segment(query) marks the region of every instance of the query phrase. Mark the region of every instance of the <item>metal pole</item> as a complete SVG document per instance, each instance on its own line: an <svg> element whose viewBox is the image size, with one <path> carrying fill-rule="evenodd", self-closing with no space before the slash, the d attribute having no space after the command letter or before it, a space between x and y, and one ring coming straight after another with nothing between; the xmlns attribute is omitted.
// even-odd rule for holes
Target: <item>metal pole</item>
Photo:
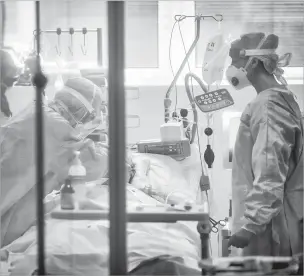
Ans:
<svg viewBox="0 0 304 276"><path fill-rule="evenodd" d="M124 78L124 1L108 1L108 26L109 72L108 76L109 98L109 144L110 148L109 157L109 175L110 179L109 183L110 197L110 230L109 234L110 240L110 246L109 267L110 275L127 275L126 236L126 198L125 187L126 183L125 174L125 105Z"/></svg>
<svg viewBox="0 0 304 276"><path fill-rule="evenodd" d="M195 38L191 46L183 60L183 61L178 70L168 89L167 90L166 94L166 98L169 98L170 97L170 93L172 89L175 85L181 73L189 59L189 58L196 46L199 40L200 36L200 27L201 19L202 18L198 17L196 19L196 33Z"/></svg>
<svg viewBox="0 0 304 276"><path fill-rule="evenodd" d="M172 89L176 84L177 81L189 58L196 46L199 40L200 36L200 34L201 20L207 18L212 18L216 21L219 22L223 21L223 16L219 14L218 14L214 16L203 15L195 16L175 15L175 20L180 22L186 18L195 18L196 26L196 31L195 38L191 46L183 60L183 61L178 70L165 94L164 105L165 113L164 111L165 120L166 124L169 120L170 114L170 108L171 104L170 95Z"/></svg>
<svg viewBox="0 0 304 276"><path fill-rule="evenodd" d="M1 1L0 4L0 15L1 17L0 22L1 26L0 31L0 49L3 48L4 44L5 22L6 24L5 11L5 3ZM2 92L2 71L2 67L0 63L0 92L1 94ZM1 197L2 187L2 174L1 165L0 167L0 195ZM2 216L2 212L0 212L0 236L2 238L1 231L2 227L1 226ZM0 248L2 248L2 242L1 238L0 239ZM2 97L0 93L0 106L1 105ZM1 147L0 155L3 151ZM0 58L1 60L1 56ZM4 91L3 92L4 94Z"/></svg>
<svg viewBox="0 0 304 276"><path fill-rule="evenodd" d="M37 250L38 258L38 275L46 275L45 271L44 254L44 206L43 202L44 198L44 154L43 125L43 118L42 97L43 91L46 84L46 79L41 71L40 58L40 2L36 0L35 5L36 20L37 38L37 69L36 74L33 81L36 88L36 154L36 172L37 198L36 202L37 220L37 225L38 229L37 233L38 251Z"/></svg>
<svg viewBox="0 0 304 276"><path fill-rule="evenodd" d="M54 34L58 31L56 30L46 30L44 31L40 31L43 33L54 33ZM99 28L97 29L87 29L87 32L90 33L95 32L97 33L99 29ZM72 28L75 34L76 33L81 33L84 31L81 29L76 29ZM69 34L70 32L70 30L62 30L61 28L61 33L65 33Z"/></svg>
<svg viewBox="0 0 304 276"><path fill-rule="evenodd" d="M165 120L166 124L169 120L170 114L170 108L171 102L168 102L168 99L170 99L170 94L172 89L175 85L187 62L191 54L195 48L197 44L200 37L200 25L201 19L202 18L198 17L196 19L196 33L195 38L191 46L183 60L182 64L180 66L169 87L166 92L164 101L164 105L165 113L164 111Z"/></svg>
<svg viewBox="0 0 304 276"><path fill-rule="evenodd" d="M97 57L98 65L101 66L103 65L102 47L102 30L103 29L99 28L97 30Z"/></svg>

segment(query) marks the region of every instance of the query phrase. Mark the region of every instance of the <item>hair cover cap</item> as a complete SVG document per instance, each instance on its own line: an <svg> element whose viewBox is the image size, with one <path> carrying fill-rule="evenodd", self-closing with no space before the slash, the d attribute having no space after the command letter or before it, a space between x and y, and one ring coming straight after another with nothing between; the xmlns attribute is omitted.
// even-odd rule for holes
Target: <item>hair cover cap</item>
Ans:
<svg viewBox="0 0 304 276"><path fill-rule="evenodd" d="M287 85L286 81L283 77L284 70L280 67L285 67L289 65L292 56L291 53L287 53L280 57L275 51L279 45L279 36L272 34L270 34L266 37L265 33L249 33L241 36L240 39L233 41L231 44L229 55L232 59L245 58L249 58L241 55L245 49L246 50L260 49L263 50L274 50L273 52L265 55L255 55L254 57L258 59L263 63L264 67L268 73L275 75L282 84ZM263 39L265 41L260 45L260 44Z"/></svg>
<svg viewBox="0 0 304 276"><path fill-rule="evenodd" d="M99 111L101 104L101 92L100 88L96 86L93 82L84 78L79 77L73 78L67 80L63 88L56 93L54 100L66 106L70 114L78 121L82 121L87 114L91 114L95 111Z"/></svg>

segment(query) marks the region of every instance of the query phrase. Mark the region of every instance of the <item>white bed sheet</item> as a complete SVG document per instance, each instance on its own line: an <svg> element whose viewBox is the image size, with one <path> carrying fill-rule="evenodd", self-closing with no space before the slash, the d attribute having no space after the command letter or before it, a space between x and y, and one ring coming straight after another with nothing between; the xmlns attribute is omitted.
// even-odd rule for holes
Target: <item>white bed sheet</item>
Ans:
<svg viewBox="0 0 304 276"><path fill-rule="evenodd" d="M109 251L108 236L109 223L105 221L76 221L54 220L47 216L46 221L46 266L48 274L59 275L108 275L108 255ZM186 265L196 269L200 253L200 240L196 228L196 222L180 222L175 224L157 223L130 223L127 228L128 248L128 269L131 270L144 260L165 254L182 257ZM195 198L197 194L200 176L201 175L198 150L192 145L192 156L180 162L172 161L169 157L150 155L137 155L134 161L138 169L143 168L143 160L150 159L149 173L139 172L137 184L141 181L151 183L159 188L163 183L163 178L167 179L166 191L183 189ZM27 233L5 248L10 252L9 262L18 259L12 266L11 275L31 275L36 268L36 253L37 249L36 238L36 227L32 227ZM128 185L127 192L128 208L139 202L150 204L158 202L133 185ZM108 186L97 186L88 194L91 199L104 206L108 206Z"/></svg>

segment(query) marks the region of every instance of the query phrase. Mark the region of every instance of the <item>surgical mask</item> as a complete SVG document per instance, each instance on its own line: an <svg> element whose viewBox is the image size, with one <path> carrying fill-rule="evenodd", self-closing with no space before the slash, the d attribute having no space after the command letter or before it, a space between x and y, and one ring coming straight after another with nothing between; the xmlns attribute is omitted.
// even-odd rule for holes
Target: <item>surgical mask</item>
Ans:
<svg viewBox="0 0 304 276"><path fill-rule="evenodd" d="M231 65L227 68L226 73L226 77L228 81L236 90L240 90L251 85L251 84L247 76L248 72L247 73L247 69L252 62L254 54L255 55L261 55L261 56L269 53L269 51L274 51L272 50L260 50L260 48L264 43L267 38L266 35L260 42L256 49L252 50L245 50L243 55L245 56L249 56L249 59L244 68L242 67L238 68L233 65Z"/></svg>
<svg viewBox="0 0 304 276"><path fill-rule="evenodd" d="M251 84L247 77L247 73L246 69L242 68L236 68L235 66L231 65L230 65L227 70L226 73L226 77L228 81L236 90L240 90L251 85Z"/></svg>

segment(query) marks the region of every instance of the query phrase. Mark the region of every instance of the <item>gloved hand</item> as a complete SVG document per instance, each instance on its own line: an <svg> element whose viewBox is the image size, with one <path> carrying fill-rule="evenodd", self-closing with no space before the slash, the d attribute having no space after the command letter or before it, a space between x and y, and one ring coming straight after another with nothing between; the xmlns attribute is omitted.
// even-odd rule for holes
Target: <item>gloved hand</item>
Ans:
<svg viewBox="0 0 304 276"><path fill-rule="evenodd" d="M91 154L91 156L93 159L94 161L96 158L96 152L95 143L90 139L85 139L84 142L82 149L87 148Z"/></svg>
<svg viewBox="0 0 304 276"><path fill-rule="evenodd" d="M249 245L249 244L251 240L255 234L254 234L251 232L244 229L242 229L230 237L229 241L228 242L228 247L233 246L239 248L243 248Z"/></svg>

